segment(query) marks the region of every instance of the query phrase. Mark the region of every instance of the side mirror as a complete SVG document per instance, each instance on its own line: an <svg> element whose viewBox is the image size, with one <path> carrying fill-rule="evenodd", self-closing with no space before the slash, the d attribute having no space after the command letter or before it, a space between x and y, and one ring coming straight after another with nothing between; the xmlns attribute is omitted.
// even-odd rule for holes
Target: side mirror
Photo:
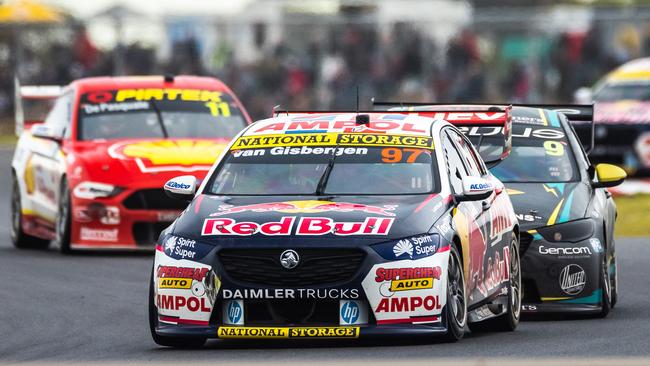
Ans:
<svg viewBox="0 0 650 366"><path fill-rule="evenodd" d="M167 196L172 198L189 202L193 199L197 189L197 178L191 175L187 175L183 176L180 176L173 178L166 182L163 188Z"/></svg>
<svg viewBox="0 0 650 366"><path fill-rule="evenodd" d="M32 136L36 137L50 140L58 142L61 142L63 138L61 131L45 124L41 123L37 123L32 125L30 129Z"/></svg>
<svg viewBox="0 0 650 366"><path fill-rule="evenodd" d="M573 95L574 101L577 104L589 104L593 103L593 93L590 87L581 87L575 91Z"/></svg>
<svg viewBox="0 0 650 366"><path fill-rule="evenodd" d="M596 173L597 181L592 181L591 185L595 188L602 188L613 187L619 185L626 179L627 175L625 171L621 168L615 165L609 164L598 164L595 168Z"/></svg>
<svg viewBox="0 0 650 366"><path fill-rule="evenodd" d="M462 183L463 187L463 194L455 196L457 201L478 201L486 199L491 196L494 191L494 185L489 181L482 178L469 176L462 179Z"/></svg>

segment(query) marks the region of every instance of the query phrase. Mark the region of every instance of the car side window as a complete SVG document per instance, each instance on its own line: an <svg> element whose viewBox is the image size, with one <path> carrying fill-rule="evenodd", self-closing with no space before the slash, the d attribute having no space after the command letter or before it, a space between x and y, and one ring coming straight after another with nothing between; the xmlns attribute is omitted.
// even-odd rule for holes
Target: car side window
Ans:
<svg viewBox="0 0 650 366"><path fill-rule="evenodd" d="M479 177L483 176L484 174L480 163L473 151L472 147L468 141L455 131L447 128L447 132L450 138L455 144L458 148L465 166L467 167L468 173L469 175Z"/></svg>
<svg viewBox="0 0 650 366"><path fill-rule="evenodd" d="M466 169L460 154L452 142L450 137L446 133L442 132L442 140L443 150L447 166L450 183L454 192L458 194L463 192L462 178L467 175Z"/></svg>
<svg viewBox="0 0 650 366"><path fill-rule="evenodd" d="M70 129L72 114L72 92L68 92L59 97L45 119L44 123L65 134L65 137L69 137L71 128Z"/></svg>

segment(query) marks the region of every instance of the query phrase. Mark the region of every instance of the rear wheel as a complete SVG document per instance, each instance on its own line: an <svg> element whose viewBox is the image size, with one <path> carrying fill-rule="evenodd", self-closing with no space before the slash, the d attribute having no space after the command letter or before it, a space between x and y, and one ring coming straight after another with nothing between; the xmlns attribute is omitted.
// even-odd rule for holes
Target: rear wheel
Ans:
<svg viewBox="0 0 650 366"><path fill-rule="evenodd" d="M70 245L71 223L71 204L70 193L68 187L67 182L64 177L62 180L59 203L59 207L56 225L56 240L59 246L60 253L67 254L72 252Z"/></svg>
<svg viewBox="0 0 650 366"><path fill-rule="evenodd" d="M150 284L148 306L150 331L153 339L156 344L163 346L179 348L199 348L203 346L207 339L203 337L175 337L158 335L155 330L158 323L158 315L156 306L154 304L155 299L154 296L154 292L153 269L152 274L149 278Z"/></svg>
<svg viewBox="0 0 650 366"><path fill-rule="evenodd" d="M467 322L467 307L465 282L463 272L463 268L457 248L452 244L450 251L448 268L447 289L447 303L445 309L445 315L447 322L447 333L444 338L448 341L453 342L460 340L464 335L464 329Z"/></svg>
<svg viewBox="0 0 650 366"><path fill-rule="evenodd" d="M507 309L505 313L497 317L486 320L482 322L469 324L470 329L474 332L493 331L514 331L519 324L521 311L522 288L519 246L516 236L513 234L510 246L510 278Z"/></svg>
<svg viewBox="0 0 650 366"><path fill-rule="evenodd" d="M45 249L49 246L50 241L32 236L24 233L22 227L23 221L20 188L18 182L14 174L12 176L11 211L11 221L10 234L14 247L22 249Z"/></svg>

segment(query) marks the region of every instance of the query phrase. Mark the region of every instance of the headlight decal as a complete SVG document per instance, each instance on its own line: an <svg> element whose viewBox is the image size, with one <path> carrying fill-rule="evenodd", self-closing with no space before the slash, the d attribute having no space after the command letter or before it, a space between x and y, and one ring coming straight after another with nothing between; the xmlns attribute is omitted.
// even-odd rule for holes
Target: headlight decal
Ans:
<svg viewBox="0 0 650 366"><path fill-rule="evenodd" d="M537 231L544 239L550 242L578 242L587 239L593 235L594 231L594 222L590 219L580 219L578 220L570 221L555 225L538 228Z"/></svg>

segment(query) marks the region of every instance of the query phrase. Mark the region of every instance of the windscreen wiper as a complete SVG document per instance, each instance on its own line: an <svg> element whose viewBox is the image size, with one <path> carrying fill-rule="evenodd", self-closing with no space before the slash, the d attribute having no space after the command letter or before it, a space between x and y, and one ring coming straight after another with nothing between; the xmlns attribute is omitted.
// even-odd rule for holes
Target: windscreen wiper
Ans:
<svg viewBox="0 0 650 366"><path fill-rule="evenodd" d="M157 106L155 102L156 101L151 100L150 102L155 113L157 118L157 120L161 128L164 138L168 138L170 136L169 135L163 121L163 118L161 112Z"/></svg>
<svg viewBox="0 0 650 366"><path fill-rule="evenodd" d="M335 147L333 152L328 161L327 167L319 180L316 190L316 195L323 195L325 187L329 178L331 171L333 168L337 153L338 149L338 143Z"/></svg>

